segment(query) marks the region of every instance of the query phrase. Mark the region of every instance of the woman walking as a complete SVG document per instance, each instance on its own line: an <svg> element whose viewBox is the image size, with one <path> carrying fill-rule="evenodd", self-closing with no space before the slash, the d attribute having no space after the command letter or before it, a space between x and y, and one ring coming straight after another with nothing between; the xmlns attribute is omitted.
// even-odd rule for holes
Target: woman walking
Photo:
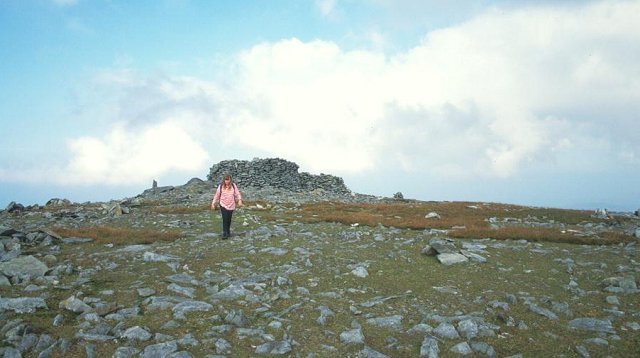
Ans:
<svg viewBox="0 0 640 358"><path fill-rule="evenodd" d="M212 201L211 206L212 209L216 209L219 203L222 219L222 239L228 239L231 235L230 229L232 216L236 206L236 201L239 208L243 206L242 198L241 194L233 180L230 174L223 175L221 184L217 187L216 192Z"/></svg>

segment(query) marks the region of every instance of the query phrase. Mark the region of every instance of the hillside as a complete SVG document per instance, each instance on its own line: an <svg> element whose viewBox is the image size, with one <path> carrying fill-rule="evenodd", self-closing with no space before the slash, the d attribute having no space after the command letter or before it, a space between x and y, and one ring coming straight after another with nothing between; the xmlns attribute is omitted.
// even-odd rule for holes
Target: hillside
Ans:
<svg viewBox="0 0 640 358"><path fill-rule="evenodd" d="M215 183L195 179L182 186L152 188L135 197L107 203L76 204L56 199L45 206L0 212L0 273L0 354L11 357L61 356L174 357L252 356L262 355L359 357L474 356L633 356L640 348L640 292L638 288L638 217L610 216L581 211L525 207L495 203L423 202L330 191L322 188L297 191L267 187L242 187L246 206L234 214L231 240L220 240L220 214L208 210Z"/></svg>

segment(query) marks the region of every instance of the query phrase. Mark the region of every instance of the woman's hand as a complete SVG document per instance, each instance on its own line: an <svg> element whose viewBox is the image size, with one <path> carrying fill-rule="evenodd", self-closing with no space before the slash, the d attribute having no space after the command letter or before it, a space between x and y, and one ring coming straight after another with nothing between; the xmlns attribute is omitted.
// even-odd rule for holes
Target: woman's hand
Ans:
<svg viewBox="0 0 640 358"><path fill-rule="evenodd" d="M238 201L238 206L240 207L244 206L243 201L241 200Z"/></svg>

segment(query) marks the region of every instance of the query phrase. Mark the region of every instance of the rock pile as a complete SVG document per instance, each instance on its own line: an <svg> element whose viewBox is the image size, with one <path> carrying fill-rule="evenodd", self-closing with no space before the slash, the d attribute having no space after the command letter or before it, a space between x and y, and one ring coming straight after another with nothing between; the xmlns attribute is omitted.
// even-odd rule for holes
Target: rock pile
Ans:
<svg viewBox="0 0 640 358"><path fill-rule="evenodd" d="M263 188L267 187L283 189L295 192L321 190L341 194L347 194L351 193L344 183L342 178L326 174L314 175L304 172L298 173L299 166L295 163L277 158L260 159L256 158L251 161L233 160L227 160L211 166L207 179L217 183L224 174L231 174L235 182L244 187Z"/></svg>

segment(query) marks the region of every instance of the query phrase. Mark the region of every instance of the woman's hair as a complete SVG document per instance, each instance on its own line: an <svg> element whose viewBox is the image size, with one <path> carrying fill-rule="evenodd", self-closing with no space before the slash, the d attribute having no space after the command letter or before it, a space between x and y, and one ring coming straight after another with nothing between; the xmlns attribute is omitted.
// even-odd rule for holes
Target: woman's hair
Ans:
<svg viewBox="0 0 640 358"><path fill-rule="evenodd" d="M231 175L229 174L225 174L222 176L222 180L221 185L226 187L225 184L225 180L229 179L229 185L233 185L233 180Z"/></svg>

